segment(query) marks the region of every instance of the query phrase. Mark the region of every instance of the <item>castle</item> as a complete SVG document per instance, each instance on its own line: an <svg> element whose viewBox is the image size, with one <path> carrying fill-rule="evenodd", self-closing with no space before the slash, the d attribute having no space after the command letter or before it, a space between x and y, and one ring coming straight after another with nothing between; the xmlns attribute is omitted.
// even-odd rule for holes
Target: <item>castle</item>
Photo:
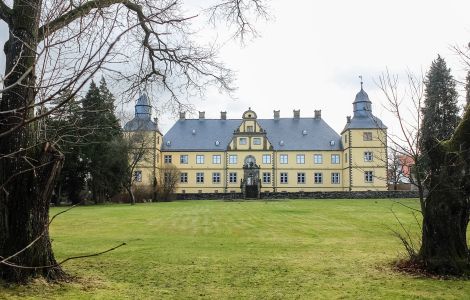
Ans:
<svg viewBox="0 0 470 300"><path fill-rule="evenodd" d="M179 119L164 136L160 131L155 121L151 121L151 106L146 95L140 96L135 107L135 118L124 126L124 132L130 136L140 133L148 142L148 153L145 160L138 163L134 171L135 187L152 185L158 176L165 176L169 166L178 171L176 193L242 193L247 197L258 197L260 193L269 192L355 191L364 191L368 190L381 191L387 190L387 168L386 127L381 120L373 115L371 102L361 83L361 89L357 94L353 103L353 117L347 117L346 125L340 134L336 133L322 118L320 110L316 110L313 117L300 117L300 110L294 110L292 118L280 118L280 111L274 111L273 119L258 119L256 112L250 108L244 112L241 119L227 119L226 112L221 112L220 119L205 119L205 112L199 112L199 119L187 119L184 113L180 113Z"/></svg>

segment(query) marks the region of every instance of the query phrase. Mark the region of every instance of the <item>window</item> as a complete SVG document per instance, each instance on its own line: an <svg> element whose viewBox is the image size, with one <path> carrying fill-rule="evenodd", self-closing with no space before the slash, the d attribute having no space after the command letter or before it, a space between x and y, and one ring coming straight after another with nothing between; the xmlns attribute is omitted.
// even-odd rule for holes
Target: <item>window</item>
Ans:
<svg viewBox="0 0 470 300"><path fill-rule="evenodd" d="M185 173L180 173L180 183L187 183L188 181L188 173L183 172Z"/></svg>
<svg viewBox="0 0 470 300"><path fill-rule="evenodd" d="M373 171L365 171L364 174L364 178L365 182L371 183L372 181L373 183Z"/></svg>
<svg viewBox="0 0 470 300"><path fill-rule="evenodd" d="M271 181L271 173L269 172L263 172L263 183L270 183Z"/></svg>
<svg viewBox="0 0 470 300"><path fill-rule="evenodd" d="M215 183L220 183L220 179L221 177L219 172L216 172L212 174L212 182Z"/></svg>
<svg viewBox="0 0 470 300"><path fill-rule="evenodd" d="M305 155L301 154L297 154L296 159L297 164L304 164L305 162Z"/></svg>
<svg viewBox="0 0 470 300"><path fill-rule="evenodd" d="M321 184L323 182L322 173L314 173L314 183L317 184Z"/></svg>
<svg viewBox="0 0 470 300"><path fill-rule="evenodd" d="M345 161L347 164L348 160L348 153L345 153Z"/></svg>
<svg viewBox="0 0 470 300"><path fill-rule="evenodd" d="M366 141L372 141L372 132L363 132L363 140Z"/></svg>
<svg viewBox="0 0 470 300"><path fill-rule="evenodd" d="M172 162L172 155L164 155L164 163L169 164L173 163Z"/></svg>
<svg viewBox="0 0 470 300"><path fill-rule="evenodd" d="M373 152L367 151L368 152L364 152L364 161L367 162L373 161Z"/></svg>
<svg viewBox="0 0 470 300"><path fill-rule="evenodd" d="M213 155L212 158L212 163L215 164L220 164L221 162L221 155Z"/></svg>
<svg viewBox="0 0 470 300"><path fill-rule="evenodd" d="M281 155L280 156L280 164L287 164L288 162L288 156L287 154L283 154Z"/></svg>
<svg viewBox="0 0 470 300"><path fill-rule="evenodd" d="M196 155L196 164L204 164L204 155Z"/></svg>
<svg viewBox="0 0 470 300"><path fill-rule="evenodd" d="M244 138L239 138L239 144L242 145L246 145L247 143L247 138L246 138L242 137Z"/></svg>
<svg viewBox="0 0 470 300"><path fill-rule="evenodd" d="M297 183L300 184L304 184L305 182L305 173L297 173Z"/></svg>
<svg viewBox="0 0 470 300"><path fill-rule="evenodd" d="M336 154L332 154L331 157L331 163L334 164L339 164L340 162L340 155Z"/></svg>
<svg viewBox="0 0 470 300"><path fill-rule="evenodd" d="M271 155L269 154L265 154L262 156L262 160L263 164L270 164L271 162Z"/></svg>
<svg viewBox="0 0 470 300"><path fill-rule="evenodd" d="M346 145L348 142L348 136L347 134L344 136L345 140Z"/></svg>
<svg viewBox="0 0 470 300"><path fill-rule="evenodd" d="M202 172L197 172L196 175L196 182L199 183L204 183L204 173Z"/></svg>
<svg viewBox="0 0 470 300"><path fill-rule="evenodd" d="M229 155L229 164L237 164L237 155Z"/></svg>
<svg viewBox="0 0 470 300"><path fill-rule="evenodd" d="M288 182L288 173L283 172L281 173L280 174L280 183L283 184L287 184Z"/></svg>
<svg viewBox="0 0 470 300"><path fill-rule="evenodd" d="M253 138L253 144L256 145L261 145L261 138Z"/></svg>
<svg viewBox="0 0 470 300"><path fill-rule="evenodd" d="M338 173L331 173L331 183L334 184L339 184L340 182L340 174Z"/></svg>
<svg viewBox="0 0 470 300"><path fill-rule="evenodd" d="M232 172L230 173L229 174L229 182L232 183L237 183L237 174L236 172Z"/></svg>
<svg viewBox="0 0 470 300"><path fill-rule="evenodd" d="M188 164L188 155L180 155L180 164Z"/></svg>
<svg viewBox="0 0 470 300"><path fill-rule="evenodd" d="M322 154L315 154L314 157L314 163L317 164L321 164L323 163L323 159Z"/></svg>
<svg viewBox="0 0 470 300"><path fill-rule="evenodd" d="M253 126L247 126L247 132L254 132Z"/></svg>
<svg viewBox="0 0 470 300"><path fill-rule="evenodd" d="M164 175L164 180L165 184L170 184L171 182L171 173L169 172L165 172Z"/></svg>
<svg viewBox="0 0 470 300"><path fill-rule="evenodd" d="M134 181L138 182L142 182L142 171L138 170L139 171L135 171L134 174Z"/></svg>

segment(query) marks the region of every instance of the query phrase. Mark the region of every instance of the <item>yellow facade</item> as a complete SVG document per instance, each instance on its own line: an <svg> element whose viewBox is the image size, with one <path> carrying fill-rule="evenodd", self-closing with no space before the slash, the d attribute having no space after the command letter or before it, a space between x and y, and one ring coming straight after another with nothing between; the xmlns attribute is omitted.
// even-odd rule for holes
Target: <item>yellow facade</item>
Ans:
<svg viewBox="0 0 470 300"><path fill-rule="evenodd" d="M147 159L136 167L136 172L142 172L142 180L137 185L150 185L160 169L164 172L167 167L174 166L178 170L180 178L175 193L252 193L254 186L257 193L281 192L374 191L387 191L387 170L386 127L371 113L370 102L366 93L361 89L354 103L354 118L348 117L347 125L341 134L334 133L328 125L322 120L320 111L315 111L315 118L300 118L300 111L294 111L294 117L287 119L275 114L274 119L258 119L256 113L250 109L244 112L241 119L226 120L224 112L219 120L205 119L204 113L200 113L200 119L186 120L183 113L180 119L163 138L159 132L149 133L148 139L154 139L154 148L151 152L155 159L155 165L147 164Z"/></svg>

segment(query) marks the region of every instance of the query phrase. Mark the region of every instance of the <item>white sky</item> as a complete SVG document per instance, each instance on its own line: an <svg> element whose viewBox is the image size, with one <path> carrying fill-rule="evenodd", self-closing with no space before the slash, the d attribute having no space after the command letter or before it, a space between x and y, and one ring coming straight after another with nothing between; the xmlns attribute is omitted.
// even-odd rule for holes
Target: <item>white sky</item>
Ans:
<svg viewBox="0 0 470 300"><path fill-rule="evenodd" d="M249 42L242 48L238 42L230 42L225 45L220 56L237 74L236 100L218 93L216 89L208 91L205 98L192 100L197 110L206 111L206 118L219 118L220 111L228 111L228 118L240 118L243 111L250 107L257 112L259 118L272 118L273 110L281 109L281 117L292 117L292 109L300 109L303 117L312 117L315 109L321 109L323 118L338 132L345 126L346 115L352 115L352 102L360 87L358 75L363 75L365 89L373 103L373 112L393 130L395 126L393 120L383 107L385 100L375 84L379 75L388 67L391 72L403 74L407 69L415 72L426 71L430 64L439 54L445 58L457 80L463 80L465 76L464 66L450 47L454 45L466 45L470 40L470 1L457 0L439 1L430 0L426 1L331 0L327 1L297 0L271 0L270 9L273 20L257 24L261 37ZM165 133L176 120L174 116L164 115L160 121L160 129ZM2 23L0 37L2 45L7 36ZM0 68L4 65L3 53L0 57Z"/></svg>

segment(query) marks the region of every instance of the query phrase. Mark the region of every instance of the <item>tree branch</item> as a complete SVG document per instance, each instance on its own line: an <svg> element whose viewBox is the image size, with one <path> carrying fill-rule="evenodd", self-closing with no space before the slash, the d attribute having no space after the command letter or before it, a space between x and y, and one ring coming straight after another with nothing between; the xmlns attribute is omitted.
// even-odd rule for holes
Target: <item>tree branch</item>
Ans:
<svg viewBox="0 0 470 300"><path fill-rule="evenodd" d="M40 41L52 34L58 30L68 25L74 21L89 14L90 11L94 9L100 9L108 7L117 4L133 5L138 7L138 5L128 0L94 0L85 3L71 10L59 17L40 27L38 34L38 40Z"/></svg>
<svg viewBox="0 0 470 300"><path fill-rule="evenodd" d="M3 0L0 0L0 19L4 20L8 25L10 25L12 16L13 13L11 8L7 6Z"/></svg>

